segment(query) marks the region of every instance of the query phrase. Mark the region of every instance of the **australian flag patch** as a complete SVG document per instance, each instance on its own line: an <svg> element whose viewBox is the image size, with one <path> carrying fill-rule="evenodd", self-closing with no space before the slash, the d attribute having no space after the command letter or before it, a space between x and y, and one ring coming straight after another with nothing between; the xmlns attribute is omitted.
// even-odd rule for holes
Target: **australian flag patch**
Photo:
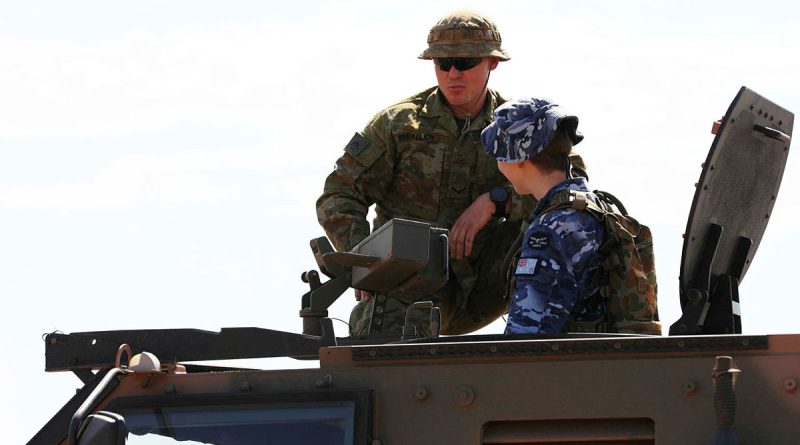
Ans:
<svg viewBox="0 0 800 445"><path fill-rule="evenodd" d="M538 263L538 260L534 258L521 258L517 261L517 265L515 275L535 275L536 271L536 267Z"/></svg>

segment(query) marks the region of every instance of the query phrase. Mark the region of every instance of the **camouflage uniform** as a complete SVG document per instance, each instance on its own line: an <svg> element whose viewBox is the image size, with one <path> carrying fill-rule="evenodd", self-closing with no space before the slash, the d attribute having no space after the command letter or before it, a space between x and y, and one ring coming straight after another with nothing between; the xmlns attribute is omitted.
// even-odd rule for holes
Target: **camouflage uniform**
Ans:
<svg viewBox="0 0 800 445"><path fill-rule="evenodd" d="M551 188L538 204L531 217L531 223L524 235L514 271L515 287L506 328L506 334L529 333L561 333L569 320L597 320L607 312L603 304L597 297L600 283L595 282L596 272L605 258L598 251L605 238L605 226L589 212L568 208L553 208L552 201L571 190L589 192L585 178L567 178ZM533 160L548 147L559 131L563 131L575 145L584 139L577 130L578 118L566 112L564 108L546 99L529 98L507 102L494 111L495 120L481 133L485 151L499 162L517 164ZM597 202L599 198L588 192L585 199ZM520 182L523 187L530 187L529 182ZM538 170L530 170L535 175Z"/></svg>
<svg viewBox="0 0 800 445"><path fill-rule="evenodd" d="M593 297L598 293L599 285L593 279L595 272L601 265L603 257L597 252L604 239L604 225L588 212L569 208L554 210L535 216L523 239L521 254L517 262L515 273L516 286L511 304L505 334L530 333L558 333L563 331L568 320L595 320L605 315L605 309L599 299ZM539 204L534 214L549 207L549 200L558 192L564 190L590 191L583 177L564 181L552 188ZM586 198L597 201L597 197L589 193Z"/></svg>
<svg viewBox="0 0 800 445"><path fill-rule="evenodd" d="M356 133L325 183L323 194L317 201L317 217L337 250L348 251L370 233L366 217L369 206L375 204L376 218L373 225L376 229L394 217L428 222L435 226L449 229L465 209L494 186L508 186L508 182L498 170L494 160L484 154L480 139L481 130L491 121L491 111L505 100L497 93L489 89L486 108L465 128L461 128L447 106L440 91L434 87L400 102L378 113L363 131ZM477 234L470 257L451 261L451 280L431 298L442 306L442 327L444 333L466 333L489 323L505 312L507 304L504 298L505 282L502 259L520 230L521 222L533 209L534 199L511 193L512 210L506 221L493 219ZM378 295L367 303L358 305L350 319L355 334L401 332L407 304L413 302L396 295ZM424 321L419 328L427 332Z"/></svg>
<svg viewBox="0 0 800 445"><path fill-rule="evenodd" d="M493 159L482 153L480 133L492 121L492 111L504 101L498 93L488 90L483 111L462 123L456 120L439 88L431 88L379 112L364 130L355 134L325 184L323 193L317 202L318 219L338 251L349 251L371 231L365 217L369 207L375 203L376 217L372 228L377 228L394 217L428 222L437 227L450 229L462 213L480 196L496 186L510 187ZM442 334L459 334L471 332L491 322L507 310L507 301L504 297L506 286L503 259L521 231L521 223L533 208L535 200L511 193L510 197L512 210L505 220L493 219L476 234L470 257L450 261L450 278L447 284L433 295L425 297L439 304L442 310ZM501 46L502 39L494 23L480 14L468 11L457 11L441 19L428 33L428 47L419 55L419 59L492 57L502 61L509 60L510 56ZM406 308L412 301L401 295L377 295L368 302L357 304L351 316L351 334L401 333ZM424 317L418 317L418 332L428 332ZM578 175L586 175L579 157L574 164Z"/></svg>

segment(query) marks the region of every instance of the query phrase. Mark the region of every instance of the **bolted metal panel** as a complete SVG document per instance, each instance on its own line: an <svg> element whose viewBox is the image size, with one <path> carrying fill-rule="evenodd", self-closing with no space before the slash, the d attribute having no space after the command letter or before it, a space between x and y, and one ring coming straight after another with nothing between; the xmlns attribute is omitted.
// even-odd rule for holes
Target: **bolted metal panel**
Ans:
<svg viewBox="0 0 800 445"><path fill-rule="evenodd" d="M724 273L731 274L741 282L758 248L777 197L788 155L793 125L793 114L743 86L726 113L703 167L696 189L685 232L680 276L681 306L686 306L686 293L692 286L692 281L703 257L710 222L723 228L710 270L712 279ZM751 241L746 257L739 264L740 237Z"/></svg>
<svg viewBox="0 0 800 445"><path fill-rule="evenodd" d="M700 337L616 337L605 339L563 339L516 341L445 343L435 343L352 347L352 360L358 361L416 360L421 359L430 360L460 358L481 358L511 356L557 356L581 354L588 354L672 352L687 352L756 350L768 348L768 336L702 336Z"/></svg>

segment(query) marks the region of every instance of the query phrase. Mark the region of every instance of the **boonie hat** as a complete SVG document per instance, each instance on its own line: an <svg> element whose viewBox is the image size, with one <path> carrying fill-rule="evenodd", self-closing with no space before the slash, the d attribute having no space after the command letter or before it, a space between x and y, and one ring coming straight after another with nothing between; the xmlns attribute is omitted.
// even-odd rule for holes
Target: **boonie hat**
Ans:
<svg viewBox="0 0 800 445"><path fill-rule="evenodd" d="M428 48L421 53L417 58L426 59L453 57L484 57L491 56L496 57L502 61L509 60L511 56L501 48L502 39L493 21L479 13L471 11L461 10L454 12L443 18L432 27L427 38Z"/></svg>
<svg viewBox="0 0 800 445"><path fill-rule="evenodd" d="M577 131L578 117L569 113L562 107L547 99L539 98L527 98L506 102L494 111L494 121L482 131L481 137L486 153L499 161L509 163L519 163L531 158L540 153L550 142L556 134L560 124L564 126L574 146L583 140L583 135Z"/></svg>

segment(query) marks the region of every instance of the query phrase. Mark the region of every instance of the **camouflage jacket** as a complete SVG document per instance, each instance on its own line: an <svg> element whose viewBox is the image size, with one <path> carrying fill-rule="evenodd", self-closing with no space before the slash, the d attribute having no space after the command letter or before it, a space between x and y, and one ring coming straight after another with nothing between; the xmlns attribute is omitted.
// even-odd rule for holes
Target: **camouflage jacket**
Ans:
<svg viewBox="0 0 800 445"><path fill-rule="evenodd" d="M499 185L510 187L508 182L498 170L495 160L484 153L480 132L491 122L493 110L505 101L498 93L489 90L487 104L482 113L471 120L467 128L460 128L438 88L433 87L387 108L377 114L363 130L355 134L336 163L335 169L327 178L316 208L319 221L337 249L341 251L348 251L371 232L366 218L369 207L375 203L376 209L375 229L395 217L429 222L435 226L449 229L462 212L482 194ZM508 218L520 220L526 217L534 207L534 199L511 193L512 211ZM474 257L481 249L479 236L473 249Z"/></svg>
<svg viewBox="0 0 800 445"><path fill-rule="evenodd" d="M584 177L564 181L551 189L534 212L534 219L525 234L515 272L516 286L509 311L506 334L529 333L560 333L573 313L577 319L595 319L605 314L605 307L591 307L587 304L598 291L599 286L593 279L595 272L600 266L604 258L598 251L605 238L605 225L588 212L570 208L556 209L539 215L539 211L547 208L550 197L559 191L567 189L589 191ZM597 199L593 194L589 193L586 198Z"/></svg>

